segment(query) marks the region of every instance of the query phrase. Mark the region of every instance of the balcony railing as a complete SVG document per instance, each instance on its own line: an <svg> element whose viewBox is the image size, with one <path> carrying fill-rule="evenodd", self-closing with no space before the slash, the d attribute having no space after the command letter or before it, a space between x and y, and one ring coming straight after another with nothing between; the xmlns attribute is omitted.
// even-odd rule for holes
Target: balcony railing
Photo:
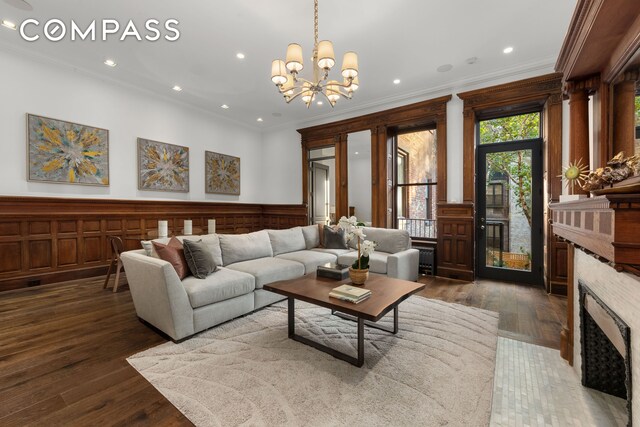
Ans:
<svg viewBox="0 0 640 427"><path fill-rule="evenodd" d="M408 231L410 236L416 238L421 238L434 239L437 237L436 230L436 219L424 219L402 218L398 218L398 229L400 229Z"/></svg>

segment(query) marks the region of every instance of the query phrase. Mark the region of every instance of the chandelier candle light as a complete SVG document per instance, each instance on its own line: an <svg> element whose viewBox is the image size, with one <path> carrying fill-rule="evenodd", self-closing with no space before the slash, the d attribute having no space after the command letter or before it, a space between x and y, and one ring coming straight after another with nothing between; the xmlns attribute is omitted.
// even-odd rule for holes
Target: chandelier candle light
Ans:
<svg viewBox="0 0 640 427"><path fill-rule="evenodd" d="M344 54L341 72L343 79L342 83L335 80L329 80L329 73L336 61L332 42L328 40L318 41L318 0L314 0L314 38L313 59L313 80L306 80L298 75L304 69L302 47L295 43L289 44L286 54L286 61L279 59L272 61L271 79L285 99L287 103L300 96L308 108L315 99L317 94L322 94L333 108L340 97L351 99L354 91L358 89L359 84L358 77L358 60L356 52L348 52Z"/></svg>

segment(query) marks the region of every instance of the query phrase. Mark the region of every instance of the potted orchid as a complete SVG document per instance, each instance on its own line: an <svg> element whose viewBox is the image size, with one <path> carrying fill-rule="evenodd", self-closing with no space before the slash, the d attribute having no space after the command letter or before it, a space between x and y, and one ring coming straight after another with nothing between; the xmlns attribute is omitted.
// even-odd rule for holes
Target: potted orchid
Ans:
<svg viewBox="0 0 640 427"><path fill-rule="evenodd" d="M365 235L363 229L365 224L358 221L355 215L349 218L343 217L339 220L338 227L346 231L348 242L356 239L358 252L356 261L352 265L349 270L349 274L353 284L360 285L364 283L368 277L369 261L371 253L375 252L376 242L365 240Z"/></svg>

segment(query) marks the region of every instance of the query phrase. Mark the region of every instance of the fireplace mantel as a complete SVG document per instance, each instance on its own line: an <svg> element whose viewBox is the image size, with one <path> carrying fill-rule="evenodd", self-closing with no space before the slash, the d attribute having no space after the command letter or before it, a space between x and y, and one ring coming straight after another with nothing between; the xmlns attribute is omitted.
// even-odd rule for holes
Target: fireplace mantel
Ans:
<svg viewBox="0 0 640 427"><path fill-rule="evenodd" d="M553 230L554 234L595 255L604 261L608 261L618 271L628 271L640 276L640 194L611 194L560 203L555 203L550 205L553 215Z"/></svg>

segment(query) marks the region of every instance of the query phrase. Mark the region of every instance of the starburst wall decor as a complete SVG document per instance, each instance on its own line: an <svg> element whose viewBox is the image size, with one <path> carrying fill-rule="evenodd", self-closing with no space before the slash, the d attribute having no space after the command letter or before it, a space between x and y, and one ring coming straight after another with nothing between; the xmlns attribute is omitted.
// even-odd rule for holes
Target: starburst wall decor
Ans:
<svg viewBox="0 0 640 427"><path fill-rule="evenodd" d="M109 186L109 130L28 114L27 119L28 151L28 180L55 183L105 186Z"/></svg>
<svg viewBox="0 0 640 427"><path fill-rule="evenodd" d="M205 151L205 187L206 193L219 194L240 195L240 158L218 153Z"/></svg>
<svg viewBox="0 0 640 427"><path fill-rule="evenodd" d="M568 166L563 167L563 174L558 176L565 180L565 187L570 188L571 194L574 194L574 188L576 184L581 188L584 184L588 174L589 168L585 163L584 165L581 157L577 162L573 163L570 162Z"/></svg>
<svg viewBox="0 0 640 427"><path fill-rule="evenodd" d="M138 138L138 178L140 190L159 191L189 192L189 148L187 147Z"/></svg>

